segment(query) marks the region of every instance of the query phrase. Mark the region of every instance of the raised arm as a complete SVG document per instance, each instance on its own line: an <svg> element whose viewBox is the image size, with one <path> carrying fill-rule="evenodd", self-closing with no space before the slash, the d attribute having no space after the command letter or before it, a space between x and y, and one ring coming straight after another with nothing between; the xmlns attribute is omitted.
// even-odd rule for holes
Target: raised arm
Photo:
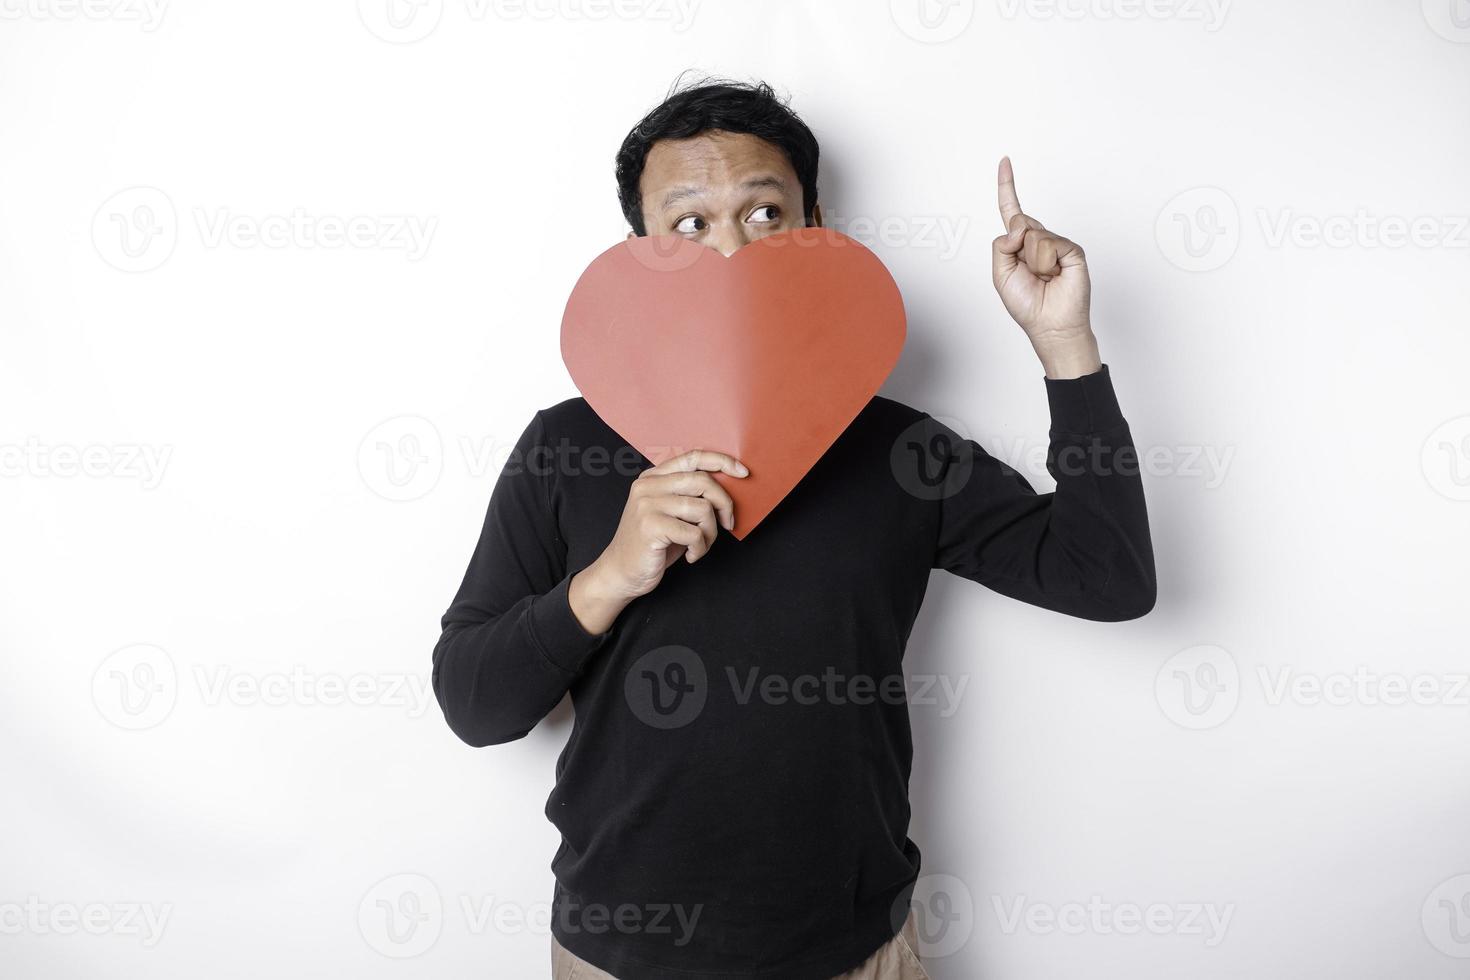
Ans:
<svg viewBox="0 0 1470 980"><path fill-rule="evenodd" d="M935 564L1022 601L1087 619L1111 621L1138 618L1153 608L1156 596L1155 569L1137 454L1090 324L1090 276L1082 247L1048 229L1021 209L1010 158L1001 159L997 175L997 201L1005 233L993 240L993 283L1005 307L1026 334L1042 364L1051 418L1047 468L1058 484L1055 492L1039 495L1017 471L946 428L934 434L934 445L949 448Z"/></svg>
<svg viewBox="0 0 1470 980"><path fill-rule="evenodd" d="M1130 431L1119 409L1107 364L1094 373L1069 380L1044 379L1052 421L1046 467L1058 484L1055 491L1039 495L1019 472L937 421L932 421L934 446L945 447L946 462L934 565L1030 604L1090 620L1119 621L1141 617L1153 608L1156 597L1155 568L1141 478Z"/></svg>

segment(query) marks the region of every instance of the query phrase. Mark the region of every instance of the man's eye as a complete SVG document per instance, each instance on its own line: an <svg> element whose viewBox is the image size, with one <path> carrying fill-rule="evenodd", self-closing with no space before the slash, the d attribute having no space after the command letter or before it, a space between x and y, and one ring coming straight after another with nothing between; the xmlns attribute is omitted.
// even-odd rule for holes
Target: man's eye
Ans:
<svg viewBox="0 0 1470 980"><path fill-rule="evenodd" d="M691 215L683 218L678 221L675 226L676 231L683 234L692 234L705 229L705 223L703 219L696 215Z"/></svg>
<svg viewBox="0 0 1470 980"><path fill-rule="evenodd" d="M780 212L779 207L774 205L767 205L757 208L752 214L752 219L759 223L764 223L773 222L779 220ZM770 217L762 219L757 217L764 212L770 212Z"/></svg>

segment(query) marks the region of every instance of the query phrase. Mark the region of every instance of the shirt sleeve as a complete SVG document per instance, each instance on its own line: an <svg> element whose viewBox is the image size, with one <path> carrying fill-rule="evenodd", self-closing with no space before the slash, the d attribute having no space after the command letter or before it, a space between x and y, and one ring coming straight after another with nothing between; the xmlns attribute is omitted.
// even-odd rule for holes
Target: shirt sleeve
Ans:
<svg viewBox="0 0 1470 980"><path fill-rule="evenodd" d="M549 459L542 412L537 413L518 440L494 486L481 533L458 592L441 621L442 634L433 651L432 685L450 728L463 742L478 747L522 738L558 703L581 668L611 633L587 633L570 608L568 590L573 571L566 568L567 552L550 504Z"/></svg>
<svg viewBox="0 0 1470 980"><path fill-rule="evenodd" d="M1046 466L1056 483L1055 491L1039 495L1019 472L935 420L936 446L951 447L945 455L934 565L1023 602L1093 621L1121 621L1141 617L1153 608L1156 598L1155 569L1140 469L1129 429L1119 407L1107 364L1098 371L1075 379L1044 379L1051 418Z"/></svg>

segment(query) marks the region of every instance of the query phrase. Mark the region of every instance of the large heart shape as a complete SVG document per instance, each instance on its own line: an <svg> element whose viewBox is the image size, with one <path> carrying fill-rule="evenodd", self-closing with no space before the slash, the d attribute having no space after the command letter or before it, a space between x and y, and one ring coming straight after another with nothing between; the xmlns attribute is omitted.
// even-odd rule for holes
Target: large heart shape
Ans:
<svg viewBox="0 0 1470 980"><path fill-rule="evenodd" d="M790 492L870 400L896 365L906 334L904 306L896 284L875 253L857 241L833 230L811 227L760 238L729 256L676 235L632 238L601 253L580 277L566 306L561 331L561 354L575 384L594 411L620 436L655 464L693 448L720 450L740 458L751 471L744 479L715 474L735 500L735 537L742 540Z"/></svg>

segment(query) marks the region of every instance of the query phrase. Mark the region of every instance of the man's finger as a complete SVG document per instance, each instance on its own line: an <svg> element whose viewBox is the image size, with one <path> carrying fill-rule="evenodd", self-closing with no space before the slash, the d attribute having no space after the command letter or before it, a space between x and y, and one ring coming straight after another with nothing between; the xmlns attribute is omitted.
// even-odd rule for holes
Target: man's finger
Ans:
<svg viewBox="0 0 1470 980"><path fill-rule="evenodd" d="M1055 239L1058 263L1062 268L1072 267L1085 264L1085 254L1082 248L1071 240L1057 236Z"/></svg>
<svg viewBox="0 0 1470 980"><path fill-rule="evenodd" d="M670 545L683 545L686 549L698 546L703 540L703 532L698 526L666 514L660 514L652 518L648 527L653 535L649 542L652 549L661 550Z"/></svg>
<svg viewBox="0 0 1470 980"><path fill-rule="evenodd" d="M1057 260L1058 241L1057 237L1044 232L1032 232L1027 234L1022 257L1034 275L1055 275L1061 270Z"/></svg>
<svg viewBox="0 0 1470 980"><path fill-rule="evenodd" d="M1046 232L1045 228L1040 221L1019 211L1009 221L1005 237L1007 250L1013 253L1019 252L1024 245L1028 234L1033 231Z"/></svg>
<svg viewBox="0 0 1470 980"><path fill-rule="evenodd" d="M655 504L660 513L698 527L701 532L702 543L692 547L686 557L691 562L696 560L708 551L717 536L716 520L718 515L707 499L697 497L674 495L669 495L656 499Z"/></svg>
<svg viewBox="0 0 1470 980"><path fill-rule="evenodd" d="M1012 247L1010 236L1002 235L993 240L992 264L993 268L993 279L997 286L1007 280L1011 274L1015 271L1019 261L1016 254L1017 249Z"/></svg>
<svg viewBox="0 0 1470 980"><path fill-rule="evenodd" d="M1001 218L1008 231L1013 229L1012 218L1022 213L1015 186L1012 164L1008 156L1003 156L1000 162L998 172L998 201Z"/></svg>
<svg viewBox="0 0 1470 980"><path fill-rule="evenodd" d="M721 471L736 477L748 476L748 469L736 458L727 454L711 450L697 449L676 456L662 463L641 472L639 478L672 473L699 471Z"/></svg>
<svg viewBox="0 0 1470 980"><path fill-rule="evenodd" d="M720 523L728 529L734 529L734 499L714 478L703 471L673 473L655 474L646 483L650 493L702 497L710 502L720 516ZM651 471L645 470L640 479Z"/></svg>

